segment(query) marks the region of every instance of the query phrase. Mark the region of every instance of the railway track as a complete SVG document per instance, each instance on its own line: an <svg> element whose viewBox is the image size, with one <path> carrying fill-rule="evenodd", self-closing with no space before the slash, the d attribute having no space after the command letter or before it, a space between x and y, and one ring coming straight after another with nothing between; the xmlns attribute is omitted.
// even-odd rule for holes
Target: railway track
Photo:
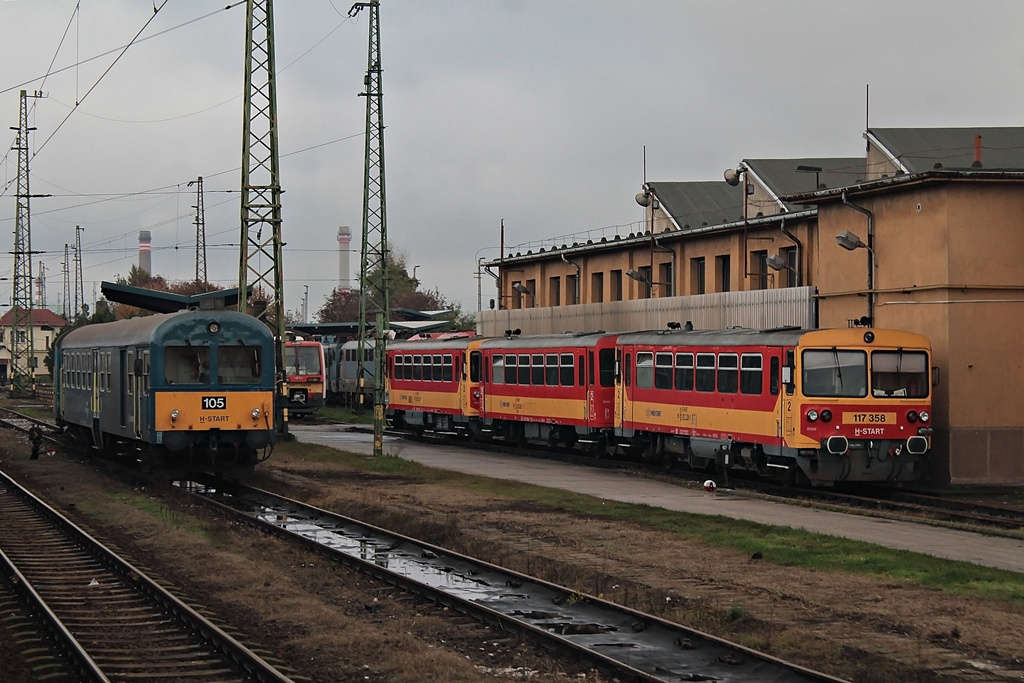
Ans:
<svg viewBox="0 0 1024 683"><path fill-rule="evenodd" d="M839 680L686 627L437 547L432 545L264 491L213 479L184 487L218 512L306 546L334 560L506 631L520 634L625 681L772 681L778 683Z"/></svg>
<svg viewBox="0 0 1024 683"><path fill-rule="evenodd" d="M36 670L74 681L149 680L291 681L288 677L133 567L6 475L0 471L0 557L3 582L21 605L25 617L18 626L24 639L50 643L49 656L35 663Z"/></svg>

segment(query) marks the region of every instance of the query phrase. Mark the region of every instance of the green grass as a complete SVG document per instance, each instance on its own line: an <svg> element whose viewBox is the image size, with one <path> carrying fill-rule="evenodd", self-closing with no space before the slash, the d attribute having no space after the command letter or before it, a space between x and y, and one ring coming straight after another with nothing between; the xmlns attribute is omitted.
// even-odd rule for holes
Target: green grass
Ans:
<svg viewBox="0 0 1024 683"><path fill-rule="evenodd" d="M326 406L315 410L314 415L321 418L331 420L353 424L373 424L373 414L372 410L367 410L360 413L356 413L349 410L338 407L330 406Z"/></svg>
<svg viewBox="0 0 1024 683"><path fill-rule="evenodd" d="M632 523L639 528L682 536L714 547L731 549L745 557L761 551L761 562L825 572L848 572L877 577L903 584L932 587L955 595L1014 602L1024 607L1024 574L980 566L787 527L766 525L727 517L692 514L643 505L615 502L562 490L435 469L401 458L399 452L375 458L308 444L281 444L282 449L295 448L294 454L308 460L331 463L356 470L401 475L413 481L445 484L492 498L533 503L582 517Z"/></svg>

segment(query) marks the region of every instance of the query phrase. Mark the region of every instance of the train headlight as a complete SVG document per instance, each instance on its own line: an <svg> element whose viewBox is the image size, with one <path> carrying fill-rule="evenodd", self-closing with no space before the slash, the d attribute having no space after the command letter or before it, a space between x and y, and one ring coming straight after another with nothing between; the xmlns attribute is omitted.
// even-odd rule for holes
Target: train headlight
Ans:
<svg viewBox="0 0 1024 683"><path fill-rule="evenodd" d="M819 416L818 411L814 409L809 409L806 415L808 420L812 422L817 421Z"/></svg>
<svg viewBox="0 0 1024 683"><path fill-rule="evenodd" d="M827 423L830 422L833 416L832 412L826 409L821 411L820 418L823 423Z"/></svg>
<svg viewBox="0 0 1024 683"><path fill-rule="evenodd" d="M180 415L180 414L179 410L175 409L171 410L170 415L172 422L176 421Z"/></svg>
<svg viewBox="0 0 1024 683"><path fill-rule="evenodd" d="M918 420L919 416L916 411L910 410L906 416L907 421L912 424Z"/></svg>
<svg viewBox="0 0 1024 683"><path fill-rule="evenodd" d="M207 326L207 330L209 334L213 335L218 334L221 328L219 323L215 321L211 321Z"/></svg>
<svg viewBox="0 0 1024 683"><path fill-rule="evenodd" d="M928 422L930 418L930 414L926 410L922 410L918 415L921 421L924 422Z"/></svg>
<svg viewBox="0 0 1024 683"><path fill-rule="evenodd" d="M253 408L251 412L251 415L253 419L258 419L260 415L260 411L261 412L259 408Z"/></svg>

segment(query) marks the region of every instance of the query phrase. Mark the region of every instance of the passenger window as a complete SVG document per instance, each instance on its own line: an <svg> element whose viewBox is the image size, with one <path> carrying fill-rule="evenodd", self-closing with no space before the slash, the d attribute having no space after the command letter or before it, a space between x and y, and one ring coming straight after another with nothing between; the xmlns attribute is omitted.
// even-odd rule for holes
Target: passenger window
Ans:
<svg viewBox="0 0 1024 683"><path fill-rule="evenodd" d="M559 378L558 354L547 354L545 357L545 384L549 386L557 386Z"/></svg>
<svg viewBox="0 0 1024 683"><path fill-rule="evenodd" d="M478 350L470 353L469 364L469 378L470 382L476 383L480 381L481 354Z"/></svg>
<svg viewBox="0 0 1024 683"><path fill-rule="evenodd" d="M451 354L446 354L443 356L442 367L442 374L441 381L450 382L453 380L453 358Z"/></svg>
<svg viewBox="0 0 1024 683"><path fill-rule="evenodd" d="M660 389L671 389L673 382L673 366L671 353L657 353L655 360L655 388Z"/></svg>
<svg viewBox="0 0 1024 683"><path fill-rule="evenodd" d="M544 386L545 382L545 370L544 355L537 354L532 356L531 383L535 386Z"/></svg>
<svg viewBox="0 0 1024 683"><path fill-rule="evenodd" d="M603 387L613 387L615 384L615 350L611 348L608 348L599 350L600 376L600 385Z"/></svg>
<svg viewBox="0 0 1024 683"><path fill-rule="evenodd" d="M778 357L770 357L770 394L774 396L778 395L780 387L780 362Z"/></svg>
<svg viewBox="0 0 1024 683"><path fill-rule="evenodd" d="M442 381L443 374L442 355L434 355L432 358L433 362L432 375L432 381Z"/></svg>
<svg viewBox="0 0 1024 683"><path fill-rule="evenodd" d="M636 371L636 384L637 388L652 388L654 385L654 354L650 352L637 352L636 357L637 368Z"/></svg>
<svg viewBox="0 0 1024 683"><path fill-rule="evenodd" d="M500 355L495 355L493 358L493 384L505 384L504 361L504 357Z"/></svg>
<svg viewBox="0 0 1024 683"><path fill-rule="evenodd" d="M506 375L505 380L506 384L514 385L518 384L518 371L517 356L509 354L505 356Z"/></svg>
<svg viewBox="0 0 1024 683"><path fill-rule="evenodd" d="M413 363L412 367L413 371L413 375L412 379L415 381L418 381L422 379L423 363L423 357L416 354L413 358Z"/></svg>
<svg viewBox="0 0 1024 683"><path fill-rule="evenodd" d="M574 356L571 354L561 354L560 359L560 386L573 386L574 370L573 360Z"/></svg>
<svg viewBox="0 0 1024 683"><path fill-rule="evenodd" d="M741 358L741 370L740 387L741 393L751 395L759 395L762 393L763 375L763 363L761 354L743 354Z"/></svg>
<svg viewBox="0 0 1024 683"><path fill-rule="evenodd" d="M691 353L683 353L675 355L675 376L674 389L682 391L692 391L694 379L694 355Z"/></svg>
<svg viewBox="0 0 1024 683"><path fill-rule="evenodd" d="M530 356L526 354L518 355L518 363L519 367L518 374L518 385L528 386L530 383Z"/></svg>
<svg viewBox="0 0 1024 683"><path fill-rule="evenodd" d="M738 372L738 356L735 354L720 354L718 358L718 372L717 376L718 386L719 393L737 393L739 381Z"/></svg>
<svg viewBox="0 0 1024 683"><path fill-rule="evenodd" d="M697 364L695 378L695 382L696 390L700 392L715 392L715 358L714 354L704 353L700 353L696 355Z"/></svg>

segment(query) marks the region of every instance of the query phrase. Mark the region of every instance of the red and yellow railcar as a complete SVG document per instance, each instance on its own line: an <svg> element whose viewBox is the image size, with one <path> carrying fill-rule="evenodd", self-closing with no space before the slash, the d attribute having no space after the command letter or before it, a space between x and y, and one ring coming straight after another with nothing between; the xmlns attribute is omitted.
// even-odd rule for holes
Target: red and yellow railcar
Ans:
<svg viewBox="0 0 1024 683"><path fill-rule="evenodd" d="M481 373L479 419L482 431L513 441L542 440L571 447L580 442L594 449L605 449L614 423L615 384L614 379L616 334L593 333L497 338L481 342L479 346Z"/></svg>
<svg viewBox="0 0 1024 683"><path fill-rule="evenodd" d="M680 460L695 468L746 468L767 476L817 484L845 481L910 481L922 478L931 436L931 357L929 341L921 335L891 330L854 328L810 331L796 330L761 331L742 329L714 331L672 331L631 333L618 336L619 380L617 384L615 436L619 444L669 462Z"/></svg>
<svg viewBox="0 0 1024 683"><path fill-rule="evenodd" d="M387 346L386 375L388 398L387 414L394 427L425 431L464 433L468 430L470 421L477 416L479 401L472 398L477 382L471 382L466 365L470 347L476 347L481 341L473 336L453 336L446 338L393 342Z"/></svg>

